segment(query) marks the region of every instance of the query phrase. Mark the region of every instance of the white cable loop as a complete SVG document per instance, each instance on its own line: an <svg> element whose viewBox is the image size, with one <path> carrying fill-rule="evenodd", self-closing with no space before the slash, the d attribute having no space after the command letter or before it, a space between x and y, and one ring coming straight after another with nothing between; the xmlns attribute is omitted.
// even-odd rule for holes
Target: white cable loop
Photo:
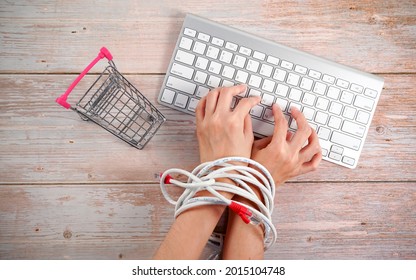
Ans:
<svg viewBox="0 0 416 280"><path fill-rule="evenodd" d="M253 160L242 157L226 157L210 162L203 163L198 166L191 172L185 170L174 168L165 171L161 176L160 183L162 193L167 201L175 206L175 218L185 211L195 207L199 207L205 205L227 205L234 211L241 216L244 221L256 224L262 223L264 225L265 237L265 249L267 250L276 240L277 233L272 221L271 217L274 205L275 187L274 181L271 175L265 167ZM220 192L226 192L246 198L257 206L258 210L251 206L225 198ZM171 197L167 191L167 184L172 184L185 189L177 200ZM188 179L186 183L172 178L171 174L180 174L186 176ZM200 196L194 197L199 192L204 190L210 192L214 197ZM253 191L253 186L261 192L264 202L264 204ZM217 182L221 178L226 178L232 180L234 184L223 182ZM252 165L253 167L231 164L237 162Z"/></svg>

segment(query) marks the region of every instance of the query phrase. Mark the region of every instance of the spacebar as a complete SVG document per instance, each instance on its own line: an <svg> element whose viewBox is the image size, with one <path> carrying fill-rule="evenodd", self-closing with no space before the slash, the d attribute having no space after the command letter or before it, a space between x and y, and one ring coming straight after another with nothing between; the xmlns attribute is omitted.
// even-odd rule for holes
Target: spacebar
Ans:
<svg viewBox="0 0 416 280"><path fill-rule="evenodd" d="M273 135L274 128L274 124L272 124L265 122L252 118L252 123L253 131L258 134L260 134L264 136L268 136Z"/></svg>

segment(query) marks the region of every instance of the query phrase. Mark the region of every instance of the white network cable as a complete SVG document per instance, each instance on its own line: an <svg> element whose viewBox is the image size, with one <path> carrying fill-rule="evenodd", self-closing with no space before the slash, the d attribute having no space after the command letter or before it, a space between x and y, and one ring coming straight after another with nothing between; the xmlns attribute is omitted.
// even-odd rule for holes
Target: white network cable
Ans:
<svg viewBox="0 0 416 280"><path fill-rule="evenodd" d="M202 163L191 172L185 170L173 168L165 171L161 176L160 183L162 192L166 200L175 206L175 218L183 212L192 208L204 205L225 205L239 215L245 223L258 224L263 223L265 235L264 241L266 250L275 243L277 235L276 230L272 222L271 215L273 211L275 191L275 186L274 181L267 169L257 162L247 158L241 157L226 157L210 162ZM246 198L255 204L259 210L239 202L228 199L219 193L226 192ZM182 194L176 201L169 195L166 188L169 183L185 189ZM186 183L173 179L171 174L179 174L184 175L189 178ZM196 193L204 190L209 191L214 197L201 196L194 197ZM264 203L259 199L252 189L253 186L258 188L262 195ZM226 178L232 180L234 184L216 181L221 178ZM245 165L234 165L229 162L241 162ZM258 169L246 166L246 164L252 165Z"/></svg>

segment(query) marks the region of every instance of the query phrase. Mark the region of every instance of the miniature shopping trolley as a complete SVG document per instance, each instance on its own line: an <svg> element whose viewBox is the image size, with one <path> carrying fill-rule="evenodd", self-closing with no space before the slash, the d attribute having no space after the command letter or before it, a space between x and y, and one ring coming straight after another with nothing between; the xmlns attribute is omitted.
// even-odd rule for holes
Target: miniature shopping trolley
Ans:
<svg viewBox="0 0 416 280"><path fill-rule="evenodd" d="M102 127L114 135L136 148L142 149L155 134L160 127L166 120L159 110L149 102L141 92L137 89L124 77L117 70L110 52L103 46L97 56L72 83L64 94L57 98L56 102L67 109L71 109L79 113L83 120L90 120ZM97 79L77 103L73 108L66 100L73 89L78 83L93 66L104 57L108 59L109 64Z"/></svg>

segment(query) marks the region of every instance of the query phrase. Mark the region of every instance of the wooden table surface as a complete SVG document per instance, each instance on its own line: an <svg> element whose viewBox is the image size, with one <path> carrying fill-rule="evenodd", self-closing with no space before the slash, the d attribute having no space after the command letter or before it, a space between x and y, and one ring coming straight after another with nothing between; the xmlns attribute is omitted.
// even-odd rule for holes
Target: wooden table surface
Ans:
<svg viewBox="0 0 416 280"><path fill-rule="evenodd" d="M262 1L237 0L204 2L188 0L174 1L51 1L16 1L0 3L0 248L0 259L149 259L164 237L172 221L173 209L162 197L155 174L174 166L190 170L198 164L198 157L194 117L161 106L156 101L173 48L185 14L189 12L253 33L274 41L379 75L385 79L385 85L357 169L351 170L323 161L317 171L294 179L277 189L274 220L278 233L277 244L265 254L267 259L416 259L416 4L415 0L345 1L312 0ZM58 106L54 101L96 55L101 46L109 47L119 70L155 104L168 119L144 150L134 149L94 124L82 121L76 113ZM74 104L104 68L105 63L101 61L78 86L69 99Z"/></svg>

